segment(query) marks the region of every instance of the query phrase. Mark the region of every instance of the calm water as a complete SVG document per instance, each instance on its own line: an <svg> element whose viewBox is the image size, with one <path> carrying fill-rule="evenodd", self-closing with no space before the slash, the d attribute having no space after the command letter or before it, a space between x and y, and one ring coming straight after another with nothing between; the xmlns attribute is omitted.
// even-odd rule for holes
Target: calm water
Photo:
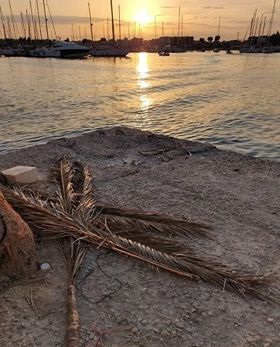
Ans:
<svg viewBox="0 0 280 347"><path fill-rule="evenodd" d="M223 51L217 54L211 52L205 53L195 53L174 54L169 57L160 57L155 54L130 54L130 59L105 59L101 58L78 61L70 61L54 59L0 58L0 152L6 152L10 150L44 142L63 136L71 136L99 128L113 126L120 124L175 136L180 138L207 141L219 147L247 153L252 155L280 160L280 54L268 55L226 55Z"/></svg>

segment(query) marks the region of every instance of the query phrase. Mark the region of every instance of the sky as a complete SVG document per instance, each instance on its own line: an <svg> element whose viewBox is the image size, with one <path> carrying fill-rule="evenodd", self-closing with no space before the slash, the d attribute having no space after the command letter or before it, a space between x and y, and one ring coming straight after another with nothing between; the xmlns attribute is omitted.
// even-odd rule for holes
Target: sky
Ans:
<svg viewBox="0 0 280 347"><path fill-rule="evenodd" d="M259 17L263 14L268 17L267 24L271 15L274 0L167 0L113 0L116 29L116 36L119 37L118 14L118 6L120 6L121 22L121 37L130 37L141 35L146 39L167 35L177 35L179 30L181 35L194 36L196 40L202 37L215 36L218 32L218 25L220 17L220 37L225 40L238 38L243 39L249 26L253 13L257 8ZM80 0L44 0L48 2L57 35L62 38L78 39L86 37L90 39L90 33L88 1ZM110 24L106 18L110 18L110 0L90 1L92 16L94 39L102 37L110 38L112 36ZM14 17L20 19L20 12L30 12L29 0L10 0ZM273 31L280 30L280 0L277 0L274 20ZM10 15L9 0L0 0L0 5L5 18ZM41 15L43 15L43 0L38 0ZM31 0L34 14L36 13L36 0ZM48 14L51 35L55 34ZM179 12L180 6L180 26L178 26ZM2 23L0 22L1 31Z"/></svg>

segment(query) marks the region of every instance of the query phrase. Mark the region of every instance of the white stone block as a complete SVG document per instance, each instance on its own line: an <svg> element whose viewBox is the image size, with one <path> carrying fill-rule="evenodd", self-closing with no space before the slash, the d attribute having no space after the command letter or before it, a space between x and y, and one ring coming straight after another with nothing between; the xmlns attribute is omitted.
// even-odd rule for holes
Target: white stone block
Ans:
<svg viewBox="0 0 280 347"><path fill-rule="evenodd" d="M39 175L38 171L36 167L26 166L17 166L12 168L2 171L2 175L6 178L9 184L14 184L21 185L33 183L39 180Z"/></svg>

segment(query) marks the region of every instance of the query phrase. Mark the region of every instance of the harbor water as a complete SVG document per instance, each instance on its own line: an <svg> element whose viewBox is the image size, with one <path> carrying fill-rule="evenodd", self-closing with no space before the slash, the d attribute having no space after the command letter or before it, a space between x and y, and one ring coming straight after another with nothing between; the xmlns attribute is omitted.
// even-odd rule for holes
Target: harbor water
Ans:
<svg viewBox="0 0 280 347"><path fill-rule="evenodd" d="M209 142L221 148L249 154L254 156L280 160L280 54L231 54L207 52L176 53L166 57L150 53L132 53L125 59L103 58L91 58L83 60L40 59L32 58L0 58L0 153L2 153L66 136L74 136L97 129L120 125L139 128L180 138Z"/></svg>

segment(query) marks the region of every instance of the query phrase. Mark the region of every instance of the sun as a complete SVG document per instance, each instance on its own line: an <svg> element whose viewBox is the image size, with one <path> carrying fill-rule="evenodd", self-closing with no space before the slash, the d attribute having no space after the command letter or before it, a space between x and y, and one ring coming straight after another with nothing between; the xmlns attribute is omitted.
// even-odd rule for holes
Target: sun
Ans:
<svg viewBox="0 0 280 347"><path fill-rule="evenodd" d="M145 10L143 9L139 11L138 12L135 16L134 18L136 22L142 25L148 24L152 20L152 16L148 14L149 13Z"/></svg>

